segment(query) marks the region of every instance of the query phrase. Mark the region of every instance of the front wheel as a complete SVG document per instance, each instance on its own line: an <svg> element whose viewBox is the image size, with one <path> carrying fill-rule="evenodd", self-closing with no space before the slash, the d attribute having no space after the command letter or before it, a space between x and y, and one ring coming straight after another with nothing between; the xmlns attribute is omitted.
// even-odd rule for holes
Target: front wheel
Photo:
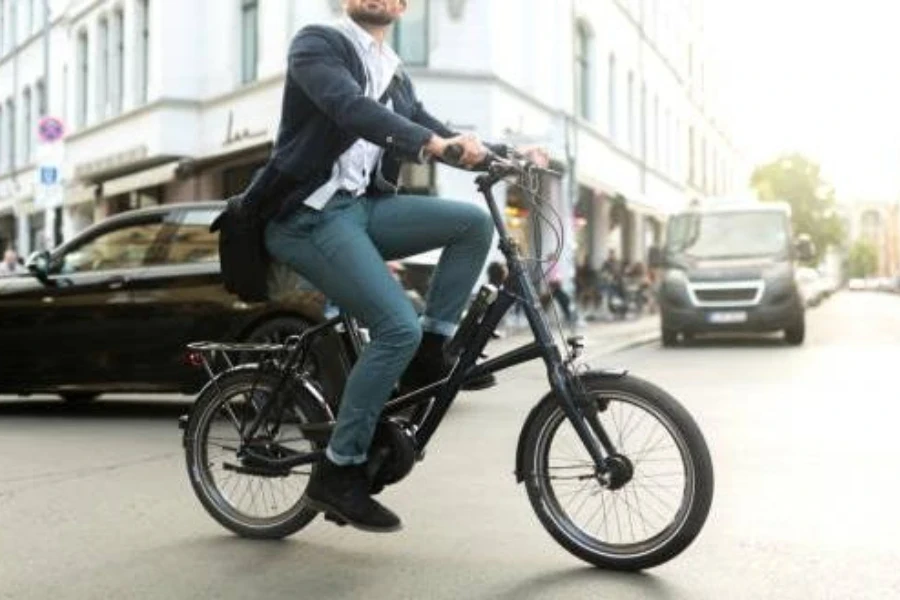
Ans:
<svg viewBox="0 0 900 600"><path fill-rule="evenodd" d="M784 333L786 342L791 345L802 345L805 339L805 319L802 315L792 326L787 328Z"/></svg>
<svg viewBox="0 0 900 600"><path fill-rule="evenodd" d="M687 411L669 394L647 382L631 376L613 376L591 373L578 377L591 406L618 452L611 478L601 475L554 395L549 395L537 406L523 429L520 474L524 477L529 500L545 529L570 553L601 568L632 571L657 566L677 556L697 537L707 517L713 496L714 478L710 455L701 432Z"/></svg>

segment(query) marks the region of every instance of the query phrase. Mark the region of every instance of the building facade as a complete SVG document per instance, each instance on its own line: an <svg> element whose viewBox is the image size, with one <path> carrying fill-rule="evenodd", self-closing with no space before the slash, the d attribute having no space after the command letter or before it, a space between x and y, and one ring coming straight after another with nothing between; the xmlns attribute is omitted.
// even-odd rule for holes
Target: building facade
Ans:
<svg viewBox="0 0 900 600"><path fill-rule="evenodd" d="M859 200L855 202L844 204L841 211L851 247L858 241L866 241L876 252L878 261L875 275L879 277L893 277L900 276L900 201Z"/></svg>
<svg viewBox="0 0 900 600"><path fill-rule="evenodd" d="M473 131L490 140L516 144L540 144L549 148L563 177L544 181L542 212L559 214L560 230L532 231L528 215L536 209L516 187L500 190L509 228L533 254L553 252L557 233L564 239L563 264L571 278L577 266L598 266L611 248L633 261L644 260L648 246L658 239L666 215L695 198L726 195L744 183L745 169L715 106L715 67L705 47L702 3L694 0L415 0L391 37L429 110L460 131ZM23 253L55 244L110 213L159 203L227 197L244 189L252 173L266 158L277 130L287 48L294 33L307 23L332 21L342 9L340 0L49 0L49 36L44 36L43 0L0 0L0 237ZM471 174L442 167L410 166L404 171L406 188L477 202ZM43 116L59 117L67 132L61 142L40 143L37 124ZM62 192L53 195L39 181L40 165L58 165L62 175ZM544 244L535 248L536 232Z"/></svg>

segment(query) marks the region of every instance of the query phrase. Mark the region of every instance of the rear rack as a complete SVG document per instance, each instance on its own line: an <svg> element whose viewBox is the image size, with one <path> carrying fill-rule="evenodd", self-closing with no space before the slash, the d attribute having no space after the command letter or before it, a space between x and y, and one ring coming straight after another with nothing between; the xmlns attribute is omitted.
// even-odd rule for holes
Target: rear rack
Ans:
<svg viewBox="0 0 900 600"><path fill-rule="evenodd" d="M282 354L296 347L300 340L300 336L291 336L283 343L232 343L201 341L187 344L188 354L187 359L190 364L196 366L203 366L210 379L214 379L218 373L224 370L233 368L235 364L234 354L251 354L260 355L261 360ZM215 369L220 363L224 363L224 368Z"/></svg>

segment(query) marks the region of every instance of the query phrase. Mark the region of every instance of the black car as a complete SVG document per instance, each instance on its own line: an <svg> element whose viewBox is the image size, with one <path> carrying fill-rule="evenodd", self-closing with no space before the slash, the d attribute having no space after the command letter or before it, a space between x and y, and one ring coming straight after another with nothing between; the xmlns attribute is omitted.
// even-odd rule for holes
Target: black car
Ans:
<svg viewBox="0 0 900 600"><path fill-rule="evenodd" d="M196 340L237 341L277 341L322 319L322 295L304 286L281 284L269 303L248 304L225 291L221 283L217 234L209 232L209 225L225 206L220 202L173 204L127 212L102 221L53 251L38 252L28 260L30 273L0 279L0 394L58 393L71 402L86 401L106 392L196 392L206 379L204 371L187 367L185 345Z"/></svg>

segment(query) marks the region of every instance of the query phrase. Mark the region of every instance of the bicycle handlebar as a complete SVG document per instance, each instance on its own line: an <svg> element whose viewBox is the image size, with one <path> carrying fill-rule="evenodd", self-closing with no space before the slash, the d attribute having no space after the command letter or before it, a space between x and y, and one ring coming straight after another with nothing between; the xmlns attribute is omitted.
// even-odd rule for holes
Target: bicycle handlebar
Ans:
<svg viewBox="0 0 900 600"><path fill-rule="evenodd" d="M512 175L521 176L536 172L560 177L560 172L538 166L522 154L511 148L507 148L508 157L503 157L489 150L488 151L486 160L482 163L483 169L492 175L500 178ZM459 168L466 168L459 163L465 151L460 144L449 144L443 153L442 160L452 166Z"/></svg>

